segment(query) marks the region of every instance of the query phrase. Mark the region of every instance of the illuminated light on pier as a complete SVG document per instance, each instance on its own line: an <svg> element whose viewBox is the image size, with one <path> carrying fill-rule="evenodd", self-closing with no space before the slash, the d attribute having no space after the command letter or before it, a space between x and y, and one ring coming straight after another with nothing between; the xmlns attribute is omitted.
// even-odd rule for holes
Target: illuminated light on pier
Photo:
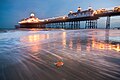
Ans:
<svg viewBox="0 0 120 80"><path fill-rule="evenodd" d="M93 13L94 15L97 14L97 11L94 11Z"/></svg>
<svg viewBox="0 0 120 80"><path fill-rule="evenodd" d="M114 11L116 12L120 12L120 6L116 7L114 7Z"/></svg>
<svg viewBox="0 0 120 80"><path fill-rule="evenodd" d="M41 20L34 16L36 15L33 13L31 13L29 18L26 18L20 21L19 24L26 23L40 23L38 22L43 21Z"/></svg>
<svg viewBox="0 0 120 80"><path fill-rule="evenodd" d="M96 10L96 13L94 14L99 14L108 13L109 11L104 8L100 8L102 9Z"/></svg>
<svg viewBox="0 0 120 80"><path fill-rule="evenodd" d="M62 19L66 19L67 17L68 16L63 16Z"/></svg>

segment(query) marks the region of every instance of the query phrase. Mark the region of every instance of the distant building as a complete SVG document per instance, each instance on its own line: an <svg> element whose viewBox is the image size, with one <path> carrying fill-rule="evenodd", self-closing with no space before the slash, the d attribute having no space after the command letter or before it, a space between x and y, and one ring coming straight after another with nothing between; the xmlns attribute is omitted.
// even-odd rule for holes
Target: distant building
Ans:
<svg viewBox="0 0 120 80"><path fill-rule="evenodd" d="M78 7L78 11L76 12L69 11L71 12L68 14L68 18L74 18L87 17L93 16L94 12L94 11L91 6L90 8L89 6L88 10L82 11L80 7Z"/></svg>

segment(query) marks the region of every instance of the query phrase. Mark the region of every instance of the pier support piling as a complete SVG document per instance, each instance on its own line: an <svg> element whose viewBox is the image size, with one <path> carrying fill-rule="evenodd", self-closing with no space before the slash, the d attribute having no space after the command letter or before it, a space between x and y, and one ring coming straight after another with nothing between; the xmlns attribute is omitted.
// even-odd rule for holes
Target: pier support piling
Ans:
<svg viewBox="0 0 120 80"><path fill-rule="evenodd" d="M106 25L106 29L110 29L110 16L107 16Z"/></svg>
<svg viewBox="0 0 120 80"><path fill-rule="evenodd" d="M87 21L86 21L85 25L85 29L93 29L97 28L97 20L89 20Z"/></svg>

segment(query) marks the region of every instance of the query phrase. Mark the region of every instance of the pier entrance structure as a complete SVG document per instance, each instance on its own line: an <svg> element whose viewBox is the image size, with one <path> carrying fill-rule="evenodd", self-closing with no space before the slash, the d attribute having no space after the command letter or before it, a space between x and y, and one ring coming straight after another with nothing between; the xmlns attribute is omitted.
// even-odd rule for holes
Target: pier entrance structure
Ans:
<svg viewBox="0 0 120 80"><path fill-rule="evenodd" d="M107 17L106 22L106 29L110 29L110 18L113 16L119 16L120 14L120 6L116 7L115 7L111 10L101 9L97 10L93 10L92 7L90 7L86 10L83 11L79 6L77 12L70 11L68 15L66 16L55 17L46 19L40 20L37 18L32 14L29 18L21 20L19 23L20 25L20 27L25 28L33 28L31 27L40 28L54 28L69 29L80 29L81 27L81 22L84 21L85 21L85 27L83 28L96 29L97 27L97 22L99 18L103 17Z"/></svg>
<svg viewBox="0 0 120 80"><path fill-rule="evenodd" d="M45 26L41 25L42 20L40 20L40 19L36 17L34 13L31 13L29 18L22 19L19 23L20 24L20 28L45 28Z"/></svg>

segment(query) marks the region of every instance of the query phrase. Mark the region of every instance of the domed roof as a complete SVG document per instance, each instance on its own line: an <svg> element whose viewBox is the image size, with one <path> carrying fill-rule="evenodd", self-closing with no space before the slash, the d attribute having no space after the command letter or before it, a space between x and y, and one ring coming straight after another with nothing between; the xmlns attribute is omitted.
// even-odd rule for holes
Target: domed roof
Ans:
<svg viewBox="0 0 120 80"><path fill-rule="evenodd" d="M35 15L36 14L32 13L29 15L34 17Z"/></svg>

